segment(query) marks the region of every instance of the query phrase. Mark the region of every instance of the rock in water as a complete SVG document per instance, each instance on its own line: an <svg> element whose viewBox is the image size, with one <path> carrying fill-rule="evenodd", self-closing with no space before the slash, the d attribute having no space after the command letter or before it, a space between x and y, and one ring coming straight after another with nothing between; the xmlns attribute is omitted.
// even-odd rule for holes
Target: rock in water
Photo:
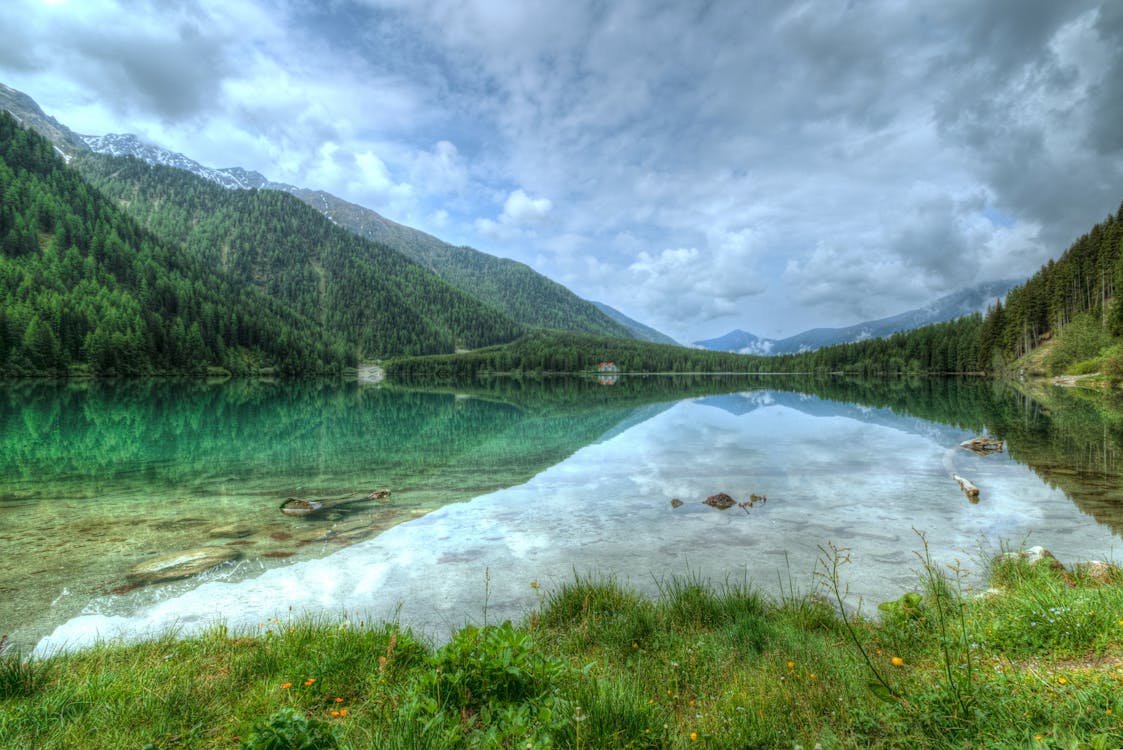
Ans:
<svg viewBox="0 0 1123 750"><path fill-rule="evenodd" d="M312 501L296 498L288 498L280 507L281 512L286 515L293 516L307 516L317 512L324 507L323 503L316 501Z"/></svg>
<svg viewBox="0 0 1123 750"><path fill-rule="evenodd" d="M185 578L201 573L223 563L237 559L240 555L238 550L227 547L206 546L160 556L138 564L129 570L126 577L129 583L137 585L146 585Z"/></svg>
<svg viewBox="0 0 1123 750"><path fill-rule="evenodd" d="M1003 442L987 436L979 436L963 442L960 445L961 447L979 454L984 455L994 452L1003 452Z"/></svg>
<svg viewBox="0 0 1123 750"><path fill-rule="evenodd" d="M726 493L721 492L710 496L704 501L705 504L720 510L725 510L736 505L736 501Z"/></svg>

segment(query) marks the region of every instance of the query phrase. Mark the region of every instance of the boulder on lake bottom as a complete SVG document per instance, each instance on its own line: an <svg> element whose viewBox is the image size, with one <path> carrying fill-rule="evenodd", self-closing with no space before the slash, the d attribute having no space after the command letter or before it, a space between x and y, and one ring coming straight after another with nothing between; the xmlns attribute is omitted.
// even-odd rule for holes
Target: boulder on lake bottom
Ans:
<svg viewBox="0 0 1123 750"><path fill-rule="evenodd" d="M159 556L133 566L126 575L128 582L135 585L147 585L186 578L203 572L223 563L237 559L240 555L239 550L228 547L206 546Z"/></svg>
<svg viewBox="0 0 1123 750"><path fill-rule="evenodd" d="M280 507L281 512L286 515L299 517L311 515L324 508L323 502L315 501L311 501L298 498L288 498Z"/></svg>

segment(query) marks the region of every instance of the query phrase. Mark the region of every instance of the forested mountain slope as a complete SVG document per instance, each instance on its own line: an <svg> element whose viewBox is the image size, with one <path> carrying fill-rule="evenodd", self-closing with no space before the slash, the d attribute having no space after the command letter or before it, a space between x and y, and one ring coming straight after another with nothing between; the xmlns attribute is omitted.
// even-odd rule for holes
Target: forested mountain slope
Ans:
<svg viewBox="0 0 1123 750"><path fill-rule="evenodd" d="M290 374L336 371L348 361L347 349L339 337L231 276L145 231L67 166L48 140L19 126L7 112L0 112L0 349L0 372L8 374L63 373L73 366L104 374L141 374L163 372L202 372L208 364L221 365L235 372L247 372L269 366Z"/></svg>
<svg viewBox="0 0 1123 750"><path fill-rule="evenodd" d="M632 337L642 341L679 346L678 342L664 333L633 319L605 303L594 301L590 301L597 309L616 322L622 325L630 331Z"/></svg>
<svg viewBox="0 0 1123 750"><path fill-rule="evenodd" d="M184 170L228 188L277 190L290 193L356 235L389 246L437 274L448 283L499 310L518 323L531 327L552 328L631 338L633 332L566 288L517 261L501 258L467 247L456 247L422 231L391 221L374 211L343 200L327 192L273 182L260 174L237 167L207 168L185 156L145 142L131 135L79 136L43 112L31 97L0 83L0 108L10 110L21 122L51 139L68 157L91 153L135 156L151 164L161 164Z"/></svg>
<svg viewBox="0 0 1123 750"><path fill-rule="evenodd" d="M454 246L424 232L392 221L369 209L347 202L327 192L293 188L289 191L337 223L361 236L393 247L432 271L450 284L471 294L504 312L517 322L528 326L630 338L637 338L632 331L562 285L538 273L523 263L491 255L466 246Z"/></svg>
<svg viewBox="0 0 1123 750"><path fill-rule="evenodd" d="M522 328L502 312L453 287L393 249L355 236L289 194L268 190L228 190L182 170L147 164L134 158L91 155L76 156L74 163L93 184L158 236L181 245L200 260L246 280L271 297L346 337L360 358L446 352L508 341L520 334Z"/></svg>

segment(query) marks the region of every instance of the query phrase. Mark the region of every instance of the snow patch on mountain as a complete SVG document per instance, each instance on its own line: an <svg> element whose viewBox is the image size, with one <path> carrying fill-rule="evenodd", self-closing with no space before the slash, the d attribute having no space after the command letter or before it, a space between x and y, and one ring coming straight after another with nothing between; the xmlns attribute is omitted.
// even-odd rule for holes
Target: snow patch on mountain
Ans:
<svg viewBox="0 0 1123 750"><path fill-rule="evenodd" d="M184 155L144 141L132 134L108 134L101 136L80 135L81 140L94 152L114 156L131 156L147 163L171 167L189 172L228 189L268 189L292 192L296 190L294 186L273 182L257 172L246 170L240 167L212 168L204 166Z"/></svg>

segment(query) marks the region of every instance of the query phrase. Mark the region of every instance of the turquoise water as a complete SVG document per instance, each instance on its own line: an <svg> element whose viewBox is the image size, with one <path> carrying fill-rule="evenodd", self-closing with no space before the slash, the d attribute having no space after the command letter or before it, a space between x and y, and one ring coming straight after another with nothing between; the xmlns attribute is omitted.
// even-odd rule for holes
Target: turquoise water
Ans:
<svg viewBox="0 0 1123 750"><path fill-rule="evenodd" d="M141 635L174 626L186 630L219 620L252 628L269 619L300 613L403 618L437 639L465 621L522 614L537 602L530 581L554 586L581 571L614 576L651 592L670 574L751 581L774 594L782 583L809 588L821 544L853 548L852 591L876 602L912 586L919 529L942 558L971 560L1007 544L1044 544L1065 560L1113 557L1118 527L1118 434L1097 412L1072 406L1063 424L1021 396L977 382L925 381L872 384L829 381L623 380L611 388L584 381L493 381L465 391L440 393L332 382L151 382L14 385L0 395L0 548L10 572L0 582L0 631L24 648L81 645L96 637ZM166 553L203 546L236 548L240 559L183 581L139 586L126 578L132 566ZM959 442L985 430L1008 440L1007 452L982 457L956 447ZM278 507L289 497L323 502L325 511L305 519L285 516ZM767 501L721 512L701 502L718 491L742 501L761 494ZM968 503L950 474L966 475L983 490L980 503ZM367 500L369 492L389 488L390 498Z"/></svg>

